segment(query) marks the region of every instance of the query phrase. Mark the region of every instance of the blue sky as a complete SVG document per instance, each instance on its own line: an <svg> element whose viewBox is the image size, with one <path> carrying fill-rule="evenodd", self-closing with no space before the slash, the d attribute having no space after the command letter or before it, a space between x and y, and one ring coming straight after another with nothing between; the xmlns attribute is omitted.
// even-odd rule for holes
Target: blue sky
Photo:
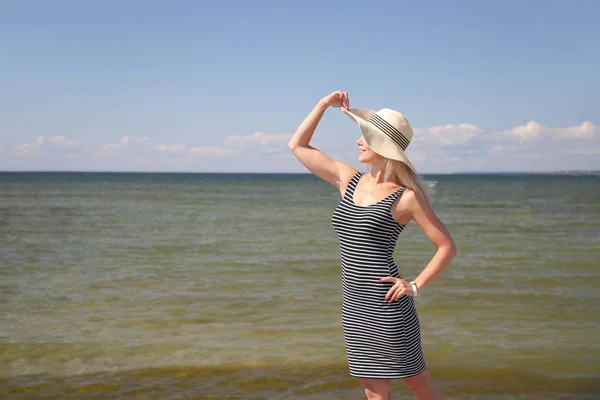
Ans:
<svg viewBox="0 0 600 400"><path fill-rule="evenodd" d="M579 0L563 1L324 1L285 2L281 1L56 1L0 0L0 170L255 172L307 172L286 147L292 133L320 98L337 89L348 90L352 107L396 109L406 115L416 134L407 152L421 173L441 173L463 171L547 171L565 169L600 169L600 22L600 2ZM357 127L337 109L329 109L310 142L330 156L359 168L355 142L359 135Z"/></svg>

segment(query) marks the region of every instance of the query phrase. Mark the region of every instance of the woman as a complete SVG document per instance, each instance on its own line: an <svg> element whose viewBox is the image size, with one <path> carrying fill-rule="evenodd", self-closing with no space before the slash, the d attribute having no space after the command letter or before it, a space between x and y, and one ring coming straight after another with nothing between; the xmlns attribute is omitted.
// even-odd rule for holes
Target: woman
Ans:
<svg viewBox="0 0 600 400"><path fill-rule="evenodd" d="M387 108L376 112L364 109L349 109L348 92L336 91L322 99L297 129L288 146L303 165L318 177L336 186L343 197L333 213L332 222L340 240L343 296L342 319L350 375L359 378L368 400L391 400L390 379L403 379L419 399L442 399L442 394L427 370L421 346L419 323L412 297L422 293L453 259L457 251L452 238L430 207L426 189L405 152L413 134L411 127L402 114ZM338 107L359 125L362 135L357 141L359 162L370 165L370 173L363 173L348 165L332 159L309 144L317 125L328 107ZM392 256L398 235L411 220L415 221L438 249L435 256L412 282L401 277Z"/></svg>

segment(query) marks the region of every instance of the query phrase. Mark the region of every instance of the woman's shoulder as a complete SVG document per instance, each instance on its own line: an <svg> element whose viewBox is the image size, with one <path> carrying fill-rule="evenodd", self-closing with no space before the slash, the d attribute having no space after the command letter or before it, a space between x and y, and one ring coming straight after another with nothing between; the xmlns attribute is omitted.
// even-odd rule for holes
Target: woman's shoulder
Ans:
<svg viewBox="0 0 600 400"><path fill-rule="evenodd" d="M422 195L416 190L412 188L406 187L403 192L398 203L398 208L402 210L411 214L420 213L428 211L430 207L429 203L426 198Z"/></svg>
<svg viewBox="0 0 600 400"><path fill-rule="evenodd" d="M339 163L338 167L339 175L339 182L344 186L346 186L357 174L362 173L362 172L351 166L343 163Z"/></svg>
<svg viewBox="0 0 600 400"><path fill-rule="evenodd" d="M361 172L355 168L349 165L336 161L338 163L338 179L336 185L342 194L344 193L351 180Z"/></svg>

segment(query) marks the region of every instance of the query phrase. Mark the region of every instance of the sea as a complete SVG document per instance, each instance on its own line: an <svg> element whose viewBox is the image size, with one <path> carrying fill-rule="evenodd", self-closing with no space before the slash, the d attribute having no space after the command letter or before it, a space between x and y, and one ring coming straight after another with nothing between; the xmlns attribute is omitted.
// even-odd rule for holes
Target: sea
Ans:
<svg viewBox="0 0 600 400"><path fill-rule="evenodd" d="M338 239L331 225L331 214L341 198L338 189L310 174L0 172L0 399L365 399L358 379L349 376L341 324L341 265ZM446 399L600 399L600 177L523 174L452 174L422 176L434 189L432 208L454 238L459 253L441 275L415 299L426 363ZM403 277L416 278L437 250L413 221L402 231L393 255ZM392 381L393 399L414 398L403 380Z"/></svg>

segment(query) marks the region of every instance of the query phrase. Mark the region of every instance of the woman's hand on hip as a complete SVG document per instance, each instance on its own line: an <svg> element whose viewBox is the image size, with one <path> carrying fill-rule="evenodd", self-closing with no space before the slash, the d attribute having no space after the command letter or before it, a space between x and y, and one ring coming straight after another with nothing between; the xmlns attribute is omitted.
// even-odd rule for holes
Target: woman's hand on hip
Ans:
<svg viewBox="0 0 600 400"><path fill-rule="evenodd" d="M401 278L393 277L389 276L380 279L379 282L386 283L393 283L392 287L388 291L384 299L384 301L392 302L397 300L403 295L414 296L414 293L412 287L409 282Z"/></svg>
<svg viewBox="0 0 600 400"><path fill-rule="evenodd" d="M348 93L341 90L338 90L324 97L322 100L326 106L338 107L348 109L349 107L349 100Z"/></svg>

